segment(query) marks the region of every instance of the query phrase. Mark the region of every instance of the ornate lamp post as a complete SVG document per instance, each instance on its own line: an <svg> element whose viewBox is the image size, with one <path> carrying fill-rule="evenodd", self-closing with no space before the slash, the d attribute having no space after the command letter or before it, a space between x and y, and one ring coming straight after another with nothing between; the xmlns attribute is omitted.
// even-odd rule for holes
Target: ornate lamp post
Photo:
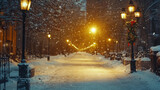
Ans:
<svg viewBox="0 0 160 90"><path fill-rule="evenodd" d="M29 76L29 72L28 65L26 62L25 57L25 22L26 24L25 20L26 16L26 12L29 11L31 3L31 0L21 0L20 3L21 8L22 12L23 20L23 24L22 39L22 56L21 63L18 64L19 68L19 78L17 84L17 90L23 90L21 89L26 90L30 90L29 78L28 80Z"/></svg>
<svg viewBox="0 0 160 90"><path fill-rule="evenodd" d="M49 62L50 58L50 49L49 51L50 47L49 49L50 44L51 34L50 33L46 36L48 36L48 55L47 59Z"/></svg>
<svg viewBox="0 0 160 90"><path fill-rule="evenodd" d="M134 58L134 44L136 40L136 36L137 37L135 29L138 22L139 17L141 16L139 8L138 7L136 11L135 12L135 7L132 0L130 0L128 10L129 14L128 16L125 10L125 8L122 8L121 18L124 20L126 25L128 29L128 43L131 44L131 62L130 63L131 73L136 72L136 66L135 62L136 62Z"/></svg>

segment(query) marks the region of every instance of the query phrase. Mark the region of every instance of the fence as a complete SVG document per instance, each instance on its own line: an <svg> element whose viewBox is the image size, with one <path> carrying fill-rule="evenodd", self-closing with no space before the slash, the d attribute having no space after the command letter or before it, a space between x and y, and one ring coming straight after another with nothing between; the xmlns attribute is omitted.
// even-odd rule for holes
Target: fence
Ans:
<svg viewBox="0 0 160 90"><path fill-rule="evenodd" d="M7 82L10 75L10 66L9 57L4 57L0 56L0 84Z"/></svg>

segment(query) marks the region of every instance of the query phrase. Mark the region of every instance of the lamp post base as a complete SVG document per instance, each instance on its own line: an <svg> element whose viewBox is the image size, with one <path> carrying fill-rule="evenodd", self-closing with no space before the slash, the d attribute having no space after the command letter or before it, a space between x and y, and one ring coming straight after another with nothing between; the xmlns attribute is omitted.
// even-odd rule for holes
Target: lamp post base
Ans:
<svg viewBox="0 0 160 90"><path fill-rule="evenodd" d="M30 80L27 78L19 78L17 84L17 90L30 90Z"/></svg>
<svg viewBox="0 0 160 90"><path fill-rule="evenodd" d="M24 63L20 63L18 64L19 70L19 77L22 78L28 78L29 76L29 72L28 65L30 64Z"/></svg>
<svg viewBox="0 0 160 90"><path fill-rule="evenodd" d="M17 90L30 90L30 86L29 75L29 70L28 65L30 64L24 63L20 63L18 64L19 70L19 78L17 82Z"/></svg>
<svg viewBox="0 0 160 90"><path fill-rule="evenodd" d="M136 61L135 60L131 60L130 64L131 72L132 73L136 72Z"/></svg>

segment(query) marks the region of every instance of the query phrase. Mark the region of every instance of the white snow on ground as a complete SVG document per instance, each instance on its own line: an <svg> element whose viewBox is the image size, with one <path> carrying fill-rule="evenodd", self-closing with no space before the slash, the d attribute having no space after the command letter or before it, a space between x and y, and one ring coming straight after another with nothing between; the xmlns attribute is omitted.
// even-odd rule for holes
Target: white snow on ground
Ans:
<svg viewBox="0 0 160 90"><path fill-rule="evenodd" d="M160 57L160 52L159 52L155 55L158 57Z"/></svg>
<svg viewBox="0 0 160 90"><path fill-rule="evenodd" d="M124 57L123 59L127 61L130 61L131 59L131 57Z"/></svg>
<svg viewBox="0 0 160 90"><path fill-rule="evenodd" d="M152 46L151 49L153 51L160 51L160 45L156 45L158 46Z"/></svg>
<svg viewBox="0 0 160 90"><path fill-rule="evenodd" d="M151 61L150 58L146 57L144 57L139 60L143 61Z"/></svg>
<svg viewBox="0 0 160 90"><path fill-rule="evenodd" d="M62 55L54 56L52 56L50 62L49 60L48 62L46 58L36 60L32 60L28 62L29 64L34 66L36 71L34 77L30 79L31 86L31 90L159 90L160 86L160 78L154 74L149 71L139 71L135 73L131 74L129 74L130 66L125 66L119 61L114 60L112 61L108 60L102 56L100 55L92 55L87 53L81 52L77 52L79 53L74 53L66 57ZM16 79L10 79L10 81L7 85L8 90L16 90Z"/></svg>

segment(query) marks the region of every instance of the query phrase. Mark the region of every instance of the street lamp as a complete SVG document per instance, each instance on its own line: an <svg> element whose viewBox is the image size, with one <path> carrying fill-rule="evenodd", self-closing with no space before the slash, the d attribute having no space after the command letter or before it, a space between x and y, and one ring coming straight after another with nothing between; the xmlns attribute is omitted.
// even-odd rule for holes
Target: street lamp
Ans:
<svg viewBox="0 0 160 90"><path fill-rule="evenodd" d="M109 46L110 49L108 50L110 53L111 49L111 46L110 48L112 39L110 38L108 38L107 41L109 42L108 45L106 46L110 45Z"/></svg>
<svg viewBox="0 0 160 90"><path fill-rule="evenodd" d="M128 9L130 13L131 13L135 11L135 7L132 0L130 0Z"/></svg>
<svg viewBox="0 0 160 90"><path fill-rule="evenodd" d="M125 8L122 8L121 18L124 19L128 18L127 17L127 15L125 11Z"/></svg>
<svg viewBox="0 0 160 90"><path fill-rule="evenodd" d="M140 9L138 7L134 13L135 17L138 18L141 16Z"/></svg>
<svg viewBox="0 0 160 90"><path fill-rule="evenodd" d="M23 23L22 38L22 54L21 63L18 64L19 68L19 78L17 84L17 90L23 90L21 89L26 90L30 90L30 86L29 82L30 82L28 78L29 78L29 73L28 64L26 63L25 56L25 22L26 24L25 20L26 16L26 12L29 11L31 3L31 0L21 0L20 3L21 8L22 12L23 19Z"/></svg>
<svg viewBox="0 0 160 90"><path fill-rule="evenodd" d="M131 73L136 72L136 66L135 62L136 62L134 58L134 49L133 44L135 43L137 35L136 34L136 30L135 32L136 25L140 16L141 16L139 8L138 7L136 11L135 12L135 7L132 0L130 0L128 10L129 11L129 15L128 16L130 16L129 20L128 21L125 19L129 18L127 17L127 13L126 14L125 8L122 8L121 18L125 21L126 24L125 25L127 26L128 30L128 43L132 44L131 45L131 62L130 63ZM130 15L133 14L135 15Z"/></svg>
<svg viewBox="0 0 160 90"><path fill-rule="evenodd" d="M68 43L69 41L67 38L66 42Z"/></svg>
<svg viewBox="0 0 160 90"><path fill-rule="evenodd" d="M49 62L50 58L50 49L49 51L50 47L49 48L50 44L51 34L50 33L46 36L48 36L48 55L47 59Z"/></svg>
<svg viewBox="0 0 160 90"><path fill-rule="evenodd" d="M108 38L108 40L110 43L112 39L110 38Z"/></svg>
<svg viewBox="0 0 160 90"><path fill-rule="evenodd" d="M90 30L90 32L88 33L92 34L92 39L93 41L97 40L96 37L96 35L95 35L97 31L97 28L95 27L91 27ZM98 47L96 47L95 52L97 56L97 53Z"/></svg>
<svg viewBox="0 0 160 90"><path fill-rule="evenodd" d="M91 33L95 34L96 32L96 28L94 27L93 26L90 30Z"/></svg>
<svg viewBox="0 0 160 90"><path fill-rule="evenodd" d="M116 46L117 54L119 50L118 49L118 43L120 42L116 41Z"/></svg>

